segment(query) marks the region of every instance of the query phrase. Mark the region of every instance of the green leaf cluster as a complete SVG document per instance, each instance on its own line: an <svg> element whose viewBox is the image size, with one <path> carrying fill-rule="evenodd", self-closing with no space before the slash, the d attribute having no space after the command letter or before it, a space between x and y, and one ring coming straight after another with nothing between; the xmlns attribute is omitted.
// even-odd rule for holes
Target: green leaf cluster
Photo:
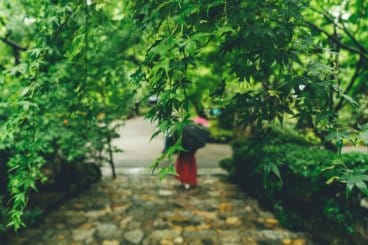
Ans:
<svg viewBox="0 0 368 245"><path fill-rule="evenodd" d="M0 74L1 97L0 102L0 150L8 154L10 158L0 164L6 164L8 189L4 197L10 208L8 225L18 230L23 224L22 214L27 203L30 189L37 190L37 183L47 181L47 168L56 171L60 168L60 164L91 161L101 163L112 160L105 156L112 151L111 140L117 136L116 129L130 112L134 96L134 87L129 82L129 74L133 72L137 63L135 48L140 38L134 30L133 20L126 13L128 6L117 0L113 4L63 0L59 1L0 1L0 37L3 37L0 45L1 55L0 66L4 68Z"/></svg>
<svg viewBox="0 0 368 245"><path fill-rule="evenodd" d="M222 160L221 164L230 174L231 178L251 193L257 196L264 204L268 205L281 215L286 225L299 229L310 229L304 224L312 222L316 227L330 225L326 232L343 232L338 235L348 240L360 234L354 228L360 221L365 212L360 206L361 199L367 196L368 164L368 155L363 153L346 153L341 155L324 149L317 145L290 143L280 141L276 144L272 141L266 141L261 138L251 138L233 142L233 159Z"/></svg>

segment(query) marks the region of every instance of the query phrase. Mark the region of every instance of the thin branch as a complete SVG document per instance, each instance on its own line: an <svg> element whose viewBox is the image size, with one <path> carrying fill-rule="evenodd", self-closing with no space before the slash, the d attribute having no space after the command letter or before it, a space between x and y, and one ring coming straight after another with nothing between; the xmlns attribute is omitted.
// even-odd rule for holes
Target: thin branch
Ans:
<svg viewBox="0 0 368 245"><path fill-rule="evenodd" d="M330 45L333 52L330 53L330 57L329 60L330 64L332 67L334 66L338 69L339 60L338 55L339 57L339 53L340 47L335 43L331 43ZM329 110L332 111L334 110L334 91L333 86L330 86L329 89L329 96L328 100ZM332 35L336 39L338 39L337 31L337 27L335 25L334 27L334 31ZM336 76L336 74L332 73L329 77L333 80L338 80Z"/></svg>
<svg viewBox="0 0 368 245"><path fill-rule="evenodd" d="M20 51L18 49L14 48L12 48L13 52L14 59L15 65L19 65L20 63Z"/></svg>
<svg viewBox="0 0 368 245"><path fill-rule="evenodd" d="M3 18L1 16L0 19L0 23L4 26L6 26L6 24Z"/></svg>
<svg viewBox="0 0 368 245"><path fill-rule="evenodd" d="M350 38L359 48L362 51L366 53L368 53L368 50L354 37L343 23L341 24L344 31Z"/></svg>
<svg viewBox="0 0 368 245"><path fill-rule="evenodd" d="M5 37L0 37L0 40L13 48L14 48L20 51L25 51L28 49L26 48L21 46L15 42Z"/></svg>
<svg viewBox="0 0 368 245"><path fill-rule="evenodd" d="M349 51L360 55L363 60L368 61L368 56L367 58L366 53L361 50L343 43L337 38L331 34L317 26L310 22L306 21L304 21L308 26L317 31L324 34L338 45L342 48Z"/></svg>
<svg viewBox="0 0 368 245"><path fill-rule="evenodd" d="M12 31L10 30L9 29L4 37L0 37L0 40L6 44L10 46L11 46L14 51L14 53L16 53L20 51L25 51L28 49L24 47L23 47L14 41L10 40L9 37L11 35ZM0 22L5 28L6 24L6 23L2 17L0 17Z"/></svg>
<svg viewBox="0 0 368 245"><path fill-rule="evenodd" d="M325 10L318 11L320 10L313 8L313 9L321 14L332 24L336 27L344 31L346 34L355 44L360 50L366 53L368 53L367 49L363 46L362 45L347 28L342 21L340 26L338 23L337 24L331 15Z"/></svg>
<svg viewBox="0 0 368 245"><path fill-rule="evenodd" d="M355 72L354 73L349 83L345 89L343 93L343 94L347 94L350 91L356 80L360 74L361 69L363 65L363 61L361 56L360 59L356 66ZM334 110L335 112L339 111L342 107L345 100L344 101L344 97L341 97L339 101Z"/></svg>

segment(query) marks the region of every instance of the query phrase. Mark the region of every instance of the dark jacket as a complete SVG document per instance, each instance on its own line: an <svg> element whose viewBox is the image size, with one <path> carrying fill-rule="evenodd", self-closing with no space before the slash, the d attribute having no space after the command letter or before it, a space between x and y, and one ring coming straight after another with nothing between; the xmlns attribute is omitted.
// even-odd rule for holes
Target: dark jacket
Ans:
<svg viewBox="0 0 368 245"><path fill-rule="evenodd" d="M200 148L204 147L207 142L209 137L209 133L207 129L205 127L192 123L184 126L183 131L182 144L184 148L186 153L192 153L196 152ZM170 135L172 136L167 136L165 142L165 150L166 150L171 146L173 146L176 142L178 137L175 135Z"/></svg>

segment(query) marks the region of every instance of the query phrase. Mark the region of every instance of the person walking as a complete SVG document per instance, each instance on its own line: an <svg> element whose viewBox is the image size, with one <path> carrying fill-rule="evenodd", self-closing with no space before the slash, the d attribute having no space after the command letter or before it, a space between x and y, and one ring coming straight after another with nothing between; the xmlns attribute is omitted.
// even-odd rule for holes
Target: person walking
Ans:
<svg viewBox="0 0 368 245"><path fill-rule="evenodd" d="M208 140L209 134L207 129L202 126L197 124L191 123L192 124L185 125L183 130L182 137L182 143L185 151L180 151L176 160L175 167L177 175L177 179L183 184L186 189L197 186L197 167L195 155L196 151L200 148L204 147Z"/></svg>
<svg viewBox="0 0 368 245"><path fill-rule="evenodd" d="M177 175L176 178L183 184L185 189L190 189L188 188L193 187L197 186L197 167L196 163L195 154L197 152L180 152L176 161L175 166L176 171Z"/></svg>

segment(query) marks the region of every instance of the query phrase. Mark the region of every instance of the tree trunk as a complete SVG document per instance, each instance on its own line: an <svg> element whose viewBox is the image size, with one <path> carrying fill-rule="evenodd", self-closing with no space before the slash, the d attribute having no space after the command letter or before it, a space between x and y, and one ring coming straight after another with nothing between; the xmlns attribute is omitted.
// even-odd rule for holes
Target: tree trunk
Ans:
<svg viewBox="0 0 368 245"><path fill-rule="evenodd" d="M109 159L109 163L111 167L112 171L112 175L114 179L116 178L116 174L115 167L113 159L112 149L111 142L111 137L109 136L107 137L108 143L108 147Z"/></svg>

